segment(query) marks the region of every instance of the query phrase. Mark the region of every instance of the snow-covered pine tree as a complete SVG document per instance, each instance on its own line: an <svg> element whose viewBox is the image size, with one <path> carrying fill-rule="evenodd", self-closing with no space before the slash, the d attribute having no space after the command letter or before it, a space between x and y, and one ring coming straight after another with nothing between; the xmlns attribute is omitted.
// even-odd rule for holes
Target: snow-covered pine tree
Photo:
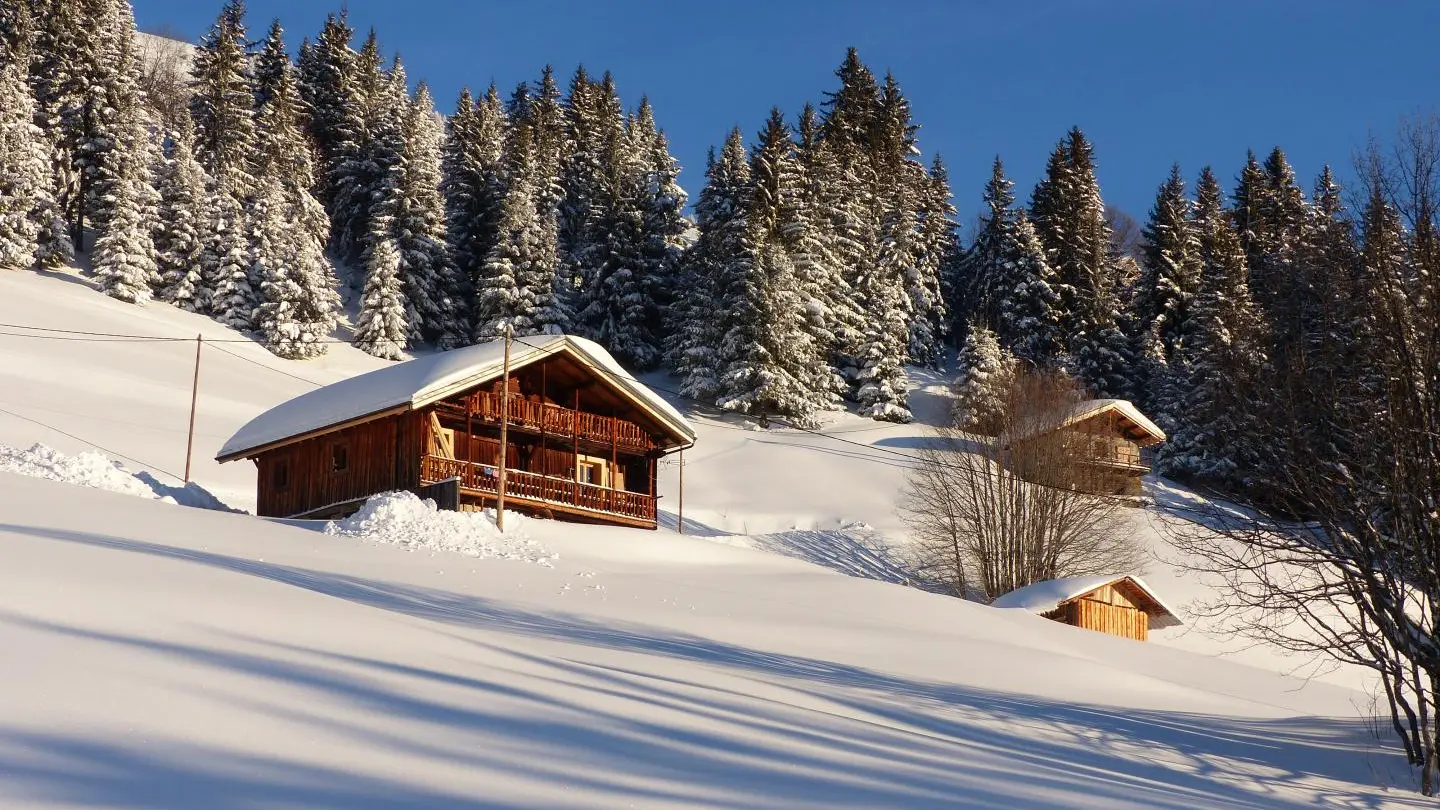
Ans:
<svg viewBox="0 0 1440 810"><path fill-rule="evenodd" d="M823 367L819 350L805 325L805 316L799 282L784 239L787 187L796 177L787 166L793 161L793 141L781 111L774 109L749 157L749 185L741 200L745 230L726 246L736 248L730 255L715 254L719 311L723 320L717 360L721 368L716 404L722 408L758 416L763 423L770 416L782 416L804 426L814 425L814 411L834 405L835 393L817 385L817 368Z"/></svg>
<svg viewBox="0 0 1440 810"><path fill-rule="evenodd" d="M442 191L445 201L449 252L456 274L452 281L456 286L449 294L474 309L473 293L483 276L484 262L497 240L500 205L504 195L503 146L503 113L493 92L492 99L476 103L468 89L461 92L454 113L448 118L442 161Z"/></svg>
<svg viewBox="0 0 1440 810"><path fill-rule="evenodd" d="M993 436L1004 414L1006 392L1018 367L1017 359L1002 347L996 333L983 323L975 322L964 329L965 337L957 356L957 373L952 389L951 417L954 425L962 430Z"/></svg>
<svg viewBox="0 0 1440 810"><path fill-rule="evenodd" d="M1143 233L1145 240L1141 274L1136 284L1133 299L1134 349L1137 360L1131 368L1131 397L1143 410L1153 410L1152 387L1165 384L1163 378L1169 368L1187 363L1189 337L1195 327L1190 311L1200 283L1199 243L1193 228L1191 208L1179 166L1175 163L1166 182L1161 185Z"/></svg>
<svg viewBox="0 0 1440 810"><path fill-rule="evenodd" d="M1295 310L1303 295L1295 289L1300 283L1299 254L1305 238L1305 229L1310 217L1307 203L1283 151L1276 146L1260 166L1252 153L1248 157L1234 199L1235 216L1250 270L1250 288L1256 304L1270 328L1272 361L1289 351L1301 338L1295 328L1301 318Z"/></svg>
<svg viewBox="0 0 1440 810"><path fill-rule="evenodd" d="M584 238L585 250L580 256L581 282L575 320L577 332L602 344L624 364L640 369L654 368L662 359L657 304L650 298L661 285L646 274L644 225L647 152L641 153L636 145L647 138L635 132L647 126L624 118L613 79L608 73L593 90L595 132L600 157L598 181L590 201L589 230ZM648 128L653 139L653 122Z"/></svg>
<svg viewBox="0 0 1440 810"><path fill-rule="evenodd" d="M995 329L1000 334L1006 334L998 319L998 295L1009 274L1009 265L1014 259L1013 248L1017 243L1014 234L1018 214L1013 182L1006 176L1001 158L997 155L992 164L992 173L983 191L984 210L974 239L959 263L957 271L959 289L953 295L964 305L951 314L957 330L963 333L967 322L977 322Z"/></svg>
<svg viewBox="0 0 1440 810"><path fill-rule="evenodd" d="M208 235L202 256L205 288L213 290L207 312L218 321L239 331L248 332L253 328L253 319L256 303L253 280L250 275L253 262L250 252L251 225L236 194L216 186L210 195Z"/></svg>
<svg viewBox="0 0 1440 810"><path fill-rule="evenodd" d="M675 374L682 379L680 393L696 399L712 400L719 395L722 369L719 348L721 339L730 324L724 296L725 271L731 258L740 255L749 227L747 219L750 172L741 131L734 127L727 137L720 157L716 159L712 151L707 162L707 182L696 202L697 241L686 253L681 266L680 299L672 309L670 332L673 342L667 361Z"/></svg>
<svg viewBox="0 0 1440 810"><path fill-rule="evenodd" d="M1046 258L1043 247L1027 214L1022 209L1016 213L1012 229L1006 234L1001 253L1004 257L994 294L993 308L997 334L1003 346L1018 359L1038 368L1050 368L1064 364L1061 324L1060 297L1056 291L1057 279Z"/></svg>
<svg viewBox="0 0 1440 810"><path fill-rule="evenodd" d="M381 197L398 194L399 186L392 175L402 158L403 144L402 129L410 103L403 68L397 58L388 72L384 67L377 35L372 29L355 62L353 98L361 105L362 116L356 139L337 159L329 176L332 247L337 256L353 261L364 253L371 238L377 238L378 231L368 225L371 216L380 216L375 207L393 209L382 213L393 222L395 200ZM418 334L419 322L412 318L409 325Z"/></svg>
<svg viewBox="0 0 1440 810"><path fill-rule="evenodd" d="M343 167L359 153L365 137L365 101L359 86L357 71L358 56L351 46L354 31L348 24L347 15L343 11L338 15L332 14L328 17L316 41L303 51L300 66L301 95L309 112L310 133L315 144L317 156L317 195L330 215L332 231L340 221L340 214L335 207L336 183L345 176Z"/></svg>
<svg viewBox="0 0 1440 810"><path fill-rule="evenodd" d="M839 377L841 367L853 366L853 357L860 343L863 323L843 257L862 254L861 247L848 241L854 234L842 224L849 219L834 146L821 138L821 123L813 106L806 104L800 115L796 130L796 170L799 174L800 192L793 200L794 211L787 240L801 285L802 294L807 297L808 318L825 362ZM836 227L836 211L841 215L842 227Z"/></svg>
<svg viewBox="0 0 1440 810"><path fill-rule="evenodd" d="M159 299L191 312L207 312L213 290L207 287L204 269L205 231L210 219L207 197L207 178L194 153L194 133L191 121L182 119L180 132L176 133L169 158L164 160L157 174L157 188L160 198L157 214L157 228L154 239L157 270L161 279Z"/></svg>
<svg viewBox="0 0 1440 810"><path fill-rule="evenodd" d="M295 359L318 356L326 351L325 339L336 325L339 299L334 269L323 251L328 239L328 219L320 202L311 194L316 181L309 140L303 128L302 102L294 69L288 61L274 60L266 98L257 114L257 143L255 169L267 198L252 227L256 245L252 271L258 294L256 326L270 350L280 356ZM266 48L285 53L283 41L274 29Z"/></svg>
<svg viewBox="0 0 1440 810"><path fill-rule="evenodd" d="M420 337L443 348L451 348L468 343L466 301L454 296L457 284L446 241L445 204L440 191L443 126L435 112L433 99L426 84L421 83L409 105L402 124L398 185L399 193L395 215L396 246L401 256L400 273L407 297L420 319Z"/></svg>
<svg viewBox="0 0 1440 810"><path fill-rule="evenodd" d="M108 212L104 229L96 240L91 258L92 270L103 293L122 301L139 304L149 300L152 290L159 282L152 233L155 220L153 191L149 175L146 143L133 141L121 144L111 152L109 169L113 174L103 204ZM138 114L138 106L129 113Z"/></svg>
<svg viewBox="0 0 1440 810"><path fill-rule="evenodd" d="M533 286L537 280L536 263L548 268L553 259L543 254L548 245L540 238L540 220L536 213L535 169L530 138L523 133L507 142L506 154L508 190L502 202L497 241L487 256L476 291L475 340L484 341L505 335L507 328L522 336L538 333L536 291ZM548 278L553 291L553 271Z"/></svg>
<svg viewBox="0 0 1440 810"><path fill-rule="evenodd" d="M1171 415L1175 423L1166 443L1160 447L1157 468L1166 475L1179 476L1220 487L1239 486L1257 463L1255 397L1264 364L1260 321L1250 297L1245 254L1222 200L1222 190L1208 166L1197 181L1193 220L1201 264L1200 287L1193 301L1192 317L1195 327L1187 354L1193 358L1169 384L1157 390L1158 409Z"/></svg>
<svg viewBox="0 0 1440 810"><path fill-rule="evenodd" d="M410 331L406 304L399 274L400 257L389 224L384 217L375 217L370 221L374 231L365 255L365 280L356 327L354 345L363 351L380 358L390 360L402 360Z"/></svg>
<svg viewBox="0 0 1440 810"><path fill-rule="evenodd" d="M1038 235L1059 281L1055 288L1060 297L1063 330L1073 372L1079 381L1098 397L1117 397L1125 395L1130 349L1119 327L1120 305L1117 296L1116 270L1110 251L1110 230L1095 173L1093 148L1077 126L1060 141L1047 163L1046 174L1032 194L1031 212Z"/></svg>
<svg viewBox="0 0 1440 810"><path fill-rule="evenodd" d="M197 153L202 164L216 181L219 188L244 199L248 191L254 187L251 166L255 144L254 104L255 92L247 52L246 30L243 19L244 9L242 0L229 0L194 52L191 67L192 85L191 115L195 122Z"/></svg>
<svg viewBox="0 0 1440 810"><path fill-rule="evenodd" d="M868 315L857 360L858 366L856 398L860 405L862 414L883 421L910 422L913 418L908 406L909 379L904 367L911 320L908 297L905 293L905 273L913 253L914 226L908 205L900 204L891 209L882 228L882 237L876 258L862 266L855 285L859 298L867 304Z"/></svg>
<svg viewBox="0 0 1440 810"><path fill-rule="evenodd" d="M584 304L579 298L581 289L586 286L596 230L594 222L599 195L604 139L601 131L600 86L592 81L582 65L573 76L565 102L566 140L569 148L562 158L560 179L565 195L558 205L557 232L563 288L576 309Z"/></svg>
<svg viewBox="0 0 1440 810"><path fill-rule="evenodd" d="M1357 227L1343 203L1343 191L1328 164L1317 178L1309 210L1310 220L1305 227L1299 267L1305 276L1297 291L1302 298L1297 309L1301 320L1299 331L1303 337L1303 351L1307 367L1314 371L1323 371L1322 376L1338 377L1344 374L1350 341L1342 330L1336 329L1327 316L1351 309L1350 286L1360 257L1356 237Z"/></svg>
<svg viewBox="0 0 1440 810"><path fill-rule="evenodd" d="M48 152L42 131L34 125L35 105L27 80L30 36L28 7L21 3L0 17L0 269L26 269L35 264L42 222L35 214L48 200L50 183Z"/></svg>
<svg viewBox="0 0 1440 810"><path fill-rule="evenodd" d="M952 203L947 170L938 153L934 158L918 204L919 225L915 243L914 265L910 274L908 291L912 316L908 352L911 362L937 369L942 363L944 343L949 332L950 317L944 292L944 276L958 253L955 216L957 212Z"/></svg>
<svg viewBox="0 0 1440 810"><path fill-rule="evenodd" d="M254 107L257 112L272 100L282 82L290 82L298 101L298 89L294 75L294 71L284 39L284 31L278 19L274 19L270 27L261 49L254 61L253 81L254 89Z"/></svg>

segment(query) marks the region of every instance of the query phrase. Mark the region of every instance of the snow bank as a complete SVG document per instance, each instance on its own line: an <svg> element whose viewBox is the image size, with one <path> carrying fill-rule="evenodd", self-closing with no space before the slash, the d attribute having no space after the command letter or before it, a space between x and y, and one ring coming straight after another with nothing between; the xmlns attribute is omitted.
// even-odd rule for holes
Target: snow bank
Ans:
<svg viewBox="0 0 1440 810"><path fill-rule="evenodd" d="M472 557L516 560L548 566L559 556L548 551L524 532L524 517L511 513L506 517L513 522L511 530L501 533L486 513L440 511L432 500L423 500L411 492L392 492L371 497L355 514L343 520L328 523L325 530L328 534L359 538L419 550L458 552Z"/></svg>
<svg viewBox="0 0 1440 810"><path fill-rule="evenodd" d="M0 471L51 480L170 503L220 511L234 511L211 493L193 482L179 487L164 484L148 472L132 473L119 462L97 452L87 451L71 456L41 443L36 443L26 450L0 443Z"/></svg>

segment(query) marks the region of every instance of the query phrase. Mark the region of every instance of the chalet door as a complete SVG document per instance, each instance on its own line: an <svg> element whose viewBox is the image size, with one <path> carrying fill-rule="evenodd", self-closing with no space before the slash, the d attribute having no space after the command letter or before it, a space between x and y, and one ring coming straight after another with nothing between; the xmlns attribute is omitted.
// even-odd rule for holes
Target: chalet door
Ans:
<svg viewBox="0 0 1440 810"><path fill-rule="evenodd" d="M429 445L428 452L433 455L449 459L456 459L455 448L455 434L454 430L442 427L438 415L432 412L429 418Z"/></svg>

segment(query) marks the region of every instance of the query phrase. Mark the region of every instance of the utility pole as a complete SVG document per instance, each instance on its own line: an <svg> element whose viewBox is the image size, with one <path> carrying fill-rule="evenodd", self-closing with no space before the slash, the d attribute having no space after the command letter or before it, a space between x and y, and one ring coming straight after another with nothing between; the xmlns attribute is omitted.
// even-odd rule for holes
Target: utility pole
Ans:
<svg viewBox="0 0 1440 810"><path fill-rule="evenodd" d="M195 362L192 383L192 398L190 406L188 435L184 473L184 483L188 484L190 480L192 452L198 395L198 382L203 336L197 333Z"/></svg>
<svg viewBox="0 0 1440 810"><path fill-rule="evenodd" d="M682 448L678 453L679 473L678 513L677 518L677 530L679 534L684 535L683 501L684 487L684 471L685 467L684 452Z"/></svg>
<svg viewBox="0 0 1440 810"><path fill-rule="evenodd" d="M498 472L497 514L496 521L497 528L503 532L504 528L504 511L506 488L506 474L508 447L508 407L510 399L510 370L511 326L507 323L504 329L503 375L502 382L500 440Z"/></svg>

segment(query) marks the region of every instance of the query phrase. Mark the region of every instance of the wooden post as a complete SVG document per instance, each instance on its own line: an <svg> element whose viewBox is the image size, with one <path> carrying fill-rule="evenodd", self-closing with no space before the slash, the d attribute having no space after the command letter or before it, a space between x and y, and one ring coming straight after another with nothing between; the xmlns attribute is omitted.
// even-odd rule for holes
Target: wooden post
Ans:
<svg viewBox="0 0 1440 810"><path fill-rule="evenodd" d="M506 468L508 464L508 408L510 392L510 360L511 330L508 323L505 328L504 339L503 369L501 403L500 443L498 465L497 517L496 524L499 530L504 531L504 511L506 488Z"/></svg>
<svg viewBox="0 0 1440 810"><path fill-rule="evenodd" d="M196 343L196 353L192 383L192 399L190 407L186 455L184 473L184 483L188 485L190 481L192 452L198 395L198 379L203 339L203 335L197 334Z"/></svg>
<svg viewBox="0 0 1440 810"><path fill-rule="evenodd" d="M546 364L542 362L541 367L540 406L540 471L542 478L547 478L549 474L546 441L546 426L548 414L547 408L548 388L546 369Z"/></svg>
<svg viewBox="0 0 1440 810"><path fill-rule="evenodd" d="M571 415L572 427L572 450L573 454L572 465L573 492L571 505L580 506L579 489L580 485L578 475L579 465L578 438L579 404L580 395L578 387L574 390L573 403L574 407Z"/></svg>
<svg viewBox="0 0 1440 810"><path fill-rule="evenodd" d="M684 483L684 471L685 465L683 448L678 454L679 474L678 507L677 512L677 530L679 534L684 535L683 503ZM655 493L652 492L652 498Z"/></svg>

